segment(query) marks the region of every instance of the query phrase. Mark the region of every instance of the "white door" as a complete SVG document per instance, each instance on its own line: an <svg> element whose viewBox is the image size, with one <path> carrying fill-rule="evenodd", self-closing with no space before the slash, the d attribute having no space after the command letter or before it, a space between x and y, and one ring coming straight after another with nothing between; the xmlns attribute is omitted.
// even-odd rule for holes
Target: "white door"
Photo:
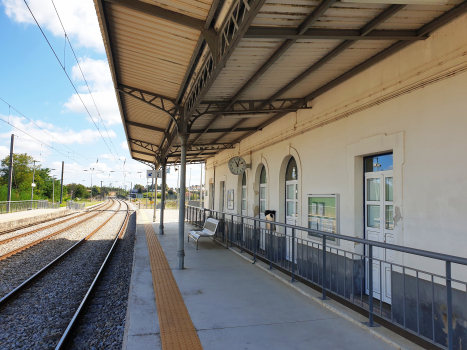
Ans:
<svg viewBox="0 0 467 350"><path fill-rule="evenodd" d="M259 210L260 212L259 217L260 219L265 220L265 214L264 214L266 206L266 202L267 184L260 184L259 203ZM265 250L265 246L266 232L265 234L266 224L263 222L260 223L261 232L260 245L260 249Z"/></svg>
<svg viewBox="0 0 467 350"><path fill-rule="evenodd" d="M290 180L286 182L286 224L293 225L297 225L298 221L298 180ZM292 257L292 240L292 229L286 228L286 259L291 261Z"/></svg>
<svg viewBox="0 0 467 350"><path fill-rule="evenodd" d="M393 223L393 172L391 171L372 172L365 174L365 215L366 219L365 227L366 239L394 244ZM394 262L394 252L389 250L373 247L373 265L371 269L373 274L373 293L374 297L388 303L391 303L391 265L385 262ZM368 260L366 260L366 293L369 294L369 275Z"/></svg>
<svg viewBox="0 0 467 350"><path fill-rule="evenodd" d="M223 212L224 212L225 206L225 183L226 182L222 181L220 183L220 211Z"/></svg>
<svg viewBox="0 0 467 350"><path fill-rule="evenodd" d="M247 187L246 185L242 185L242 189L241 202L242 215L246 216L247 214Z"/></svg>

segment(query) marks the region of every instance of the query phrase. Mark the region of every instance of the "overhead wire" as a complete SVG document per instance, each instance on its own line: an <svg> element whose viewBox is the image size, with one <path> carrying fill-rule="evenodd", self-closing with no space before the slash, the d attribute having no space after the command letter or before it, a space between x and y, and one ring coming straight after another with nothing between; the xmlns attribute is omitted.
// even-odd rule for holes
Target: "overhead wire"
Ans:
<svg viewBox="0 0 467 350"><path fill-rule="evenodd" d="M51 0L52 3L63 30L65 35L65 39L64 60L64 67L65 65L65 56L66 42L67 40L69 44L81 73L93 102L99 117L104 128L107 134L107 136L116 153L118 157L120 157L117 150L110 137L102 117L96 103L93 95L91 91L88 83L86 79L83 71L80 64L73 47L68 36L63 23L57 9L53 0Z"/></svg>
<svg viewBox="0 0 467 350"><path fill-rule="evenodd" d="M9 109L12 109L35 125L37 127L43 131L48 135L53 138L57 142L69 149L80 156L84 158L90 158L92 157L85 156L78 153L68 146L64 144L46 130L37 124L31 119L26 116L8 102L4 100L4 99L0 97L1 102L2 101L9 106ZM9 111L9 116L11 115L11 111ZM9 120L8 123L10 124Z"/></svg>
<svg viewBox="0 0 467 350"><path fill-rule="evenodd" d="M52 146L49 145L43 141L36 138L23 130L12 124L8 121L2 118L0 118L0 121L2 121L7 124L19 131L23 133L31 138L48 147L68 158L73 160L73 159ZM85 166L80 163L79 163L74 160L76 163L82 166Z"/></svg>
<svg viewBox="0 0 467 350"><path fill-rule="evenodd" d="M102 134L95 121L88 109L77 89L65 68L65 67L61 62L51 44L37 20L29 6L29 5L26 0L23 0L37 25L48 44L53 53L63 70L68 79L85 109L99 133L102 139L109 150L116 163L118 164L118 162L113 153Z"/></svg>

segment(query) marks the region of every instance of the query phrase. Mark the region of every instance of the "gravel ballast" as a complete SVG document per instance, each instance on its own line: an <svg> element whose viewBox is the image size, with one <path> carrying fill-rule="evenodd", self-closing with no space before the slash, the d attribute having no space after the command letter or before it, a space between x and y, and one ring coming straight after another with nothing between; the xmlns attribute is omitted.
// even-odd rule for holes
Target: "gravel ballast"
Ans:
<svg viewBox="0 0 467 350"><path fill-rule="evenodd" d="M100 267L125 217L127 205L123 204L119 213L92 237L85 242L38 280L29 287L0 311L0 342L2 349L45 349L54 348L75 312ZM121 306L126 310L126 301L120 296ZM109 211L103 215L112 215Z"/></svg>

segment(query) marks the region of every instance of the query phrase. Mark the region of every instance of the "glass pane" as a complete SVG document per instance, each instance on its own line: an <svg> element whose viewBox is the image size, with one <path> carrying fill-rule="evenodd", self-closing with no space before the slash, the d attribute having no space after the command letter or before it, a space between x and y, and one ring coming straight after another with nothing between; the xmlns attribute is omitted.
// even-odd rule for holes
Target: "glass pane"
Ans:
<svg viewBox="0 0 467 350"><path fill-rule="evenodd" d="M380 228L380 206L378 205L368 205L367 208L367 226L370 227L376 228Z"/></svg>
<svg viewBox="0 0 467 350"><path fill-rule="evenodd" d="M261 169L260 180L260 184L265 184L267 183L267 179L265 167L263 165L262 171Z"/></svg>
<svg viewBox="0 0 467 350"><path fill-rule="evenodd" d="M296 162L294 158L291 158L288 164L286 172L286 181L293 180L297 180L298 178L297 166Z"/></svg>
<svg viewBox="0 0 467 350"><path fill-rule="evenodd" d="M242 200L242 210L246 210L246 200Z"/></svg>
<svg viewBox="0 0 467 350"><path fill-rule="evenodd" d="M260 201L260 212L263 213L264 213L265 209L265 201L261 200L263 201Z"/></svg>
<svg viewBox="0 0 467 350"><path fill-rule="evenodd" d="M367 200L370 201L379 201L380 199L380 181L379 177L374 179L368 179L367 182Z"/></svg>
<svg viewBox="0 0 467 350"><path fill-rule="evenodd" d="M287 199L294 199L295 194L294 191L294 187L296 186L292 185L287 185Z"/></svg>
<svg viewBox="0 0 467 350"><path fill-rule="evenodd" d="M266 189L265 187L261 187L260 190L260 199L265 199L266 197Z"/></svg>
<svg viewBox="0 0 467 350"><path fill-rule="evenodd" d="M394 228L394 224L393 217L394 217L393 212L393 206L391 205L386 205L385 216L385 222L386 220L385 228L391 230Z"/></svg>
<svg viewBox="0 0 467 350"><path fill-rule="evenodd" d="M298 185L299 184L295 185L295 199L298 199Z"/></svg>
<svg viewBox="0 0 467 350"><path fill-rule="evenodd" d="M380 171L393 170L393 154L387 154L385 155L381 155L369 157L365 158L364 163L365 161L365 172L376 172Z"/></svg>
<svg viewBox="0 0 467 350"><path fill-rule="evenodd" d="M388 201L393 201L393 178L391 177L389 177L385 179L385 200Z"/></svg>
<svg viewBox="0 0 467 350"><path fill-rule="evenodd" d="M243 187L242 190L242 199L246 199L246 187Z"/></svg>
<svg viewBox="0 0 467 350"><path fill-rule="evenodd" d="M294 201L288 201L287 204L287 216L293 216L294 214Z"/></svg>

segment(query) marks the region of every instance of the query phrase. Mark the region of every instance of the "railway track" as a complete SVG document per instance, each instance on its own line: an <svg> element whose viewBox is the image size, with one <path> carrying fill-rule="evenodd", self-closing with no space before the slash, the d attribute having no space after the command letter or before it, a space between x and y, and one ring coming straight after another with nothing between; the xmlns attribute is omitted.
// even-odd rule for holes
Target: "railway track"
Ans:
<svg viewBox="0 0 467 350"><path fill-rule="evenodd" d="M29 349L34 348L48 348L55 347L60 350L65 348L82 313L107 265L112 254L125 231L130 213L128 204L118 201L119 208L107 218L101 225L71 247L66 251L1 299L0 300L0 342L2 349L19 348ZM121 211L122 203L127 208ZM64 319L72 320L65 324Z"/></svg>
<svg viewBox="0 0 467 350"><path fill-rule="evenodd" d="M55 221L54 223L31 230L32 231L23 232L19 234L12 235L6 238L0 239L0 245L5 244L13 240L30 235L31 234L56 226L77 218L88 214L93 211L98 211L104 207L108 207L113 202L109 201L110 202L103 203L103 205L92 209L83 213L77 215L73 213L68 215L74 215L64 220L60 220L56 218L50 220L46 220L42 222L26 225L2 232L1 235L8 235L8 233L13 233L22 230L22 229L37 226L46 222Z"/></svg>
<svg viewBox="0 0 467 350"><path fill-rule="evenodd" d="M52 221L59 220L70 216L75 215L75 213L71 213L57 218L52 218L33 223L14 227L6 230L0 231L0 236L4 235L21 230L39 225ZM100 207L101 207L107 204L107 202L106 202L98 204L95 208L90 209L86 209L87 212L91 211L96 210Z"/></svg>
<svg viewBox="0 0 467 350"><path fill-rule="evenodd" d="M40 243L69 229L86 222L90 220L100 214L105 210L109 208L114 204L114 200L110 200L109 203L99 209L95 209L72 217L64 220L59 221L43 227L38 228L34 230L19 234L0 240L0 261L5 259L22 251ZM4 245L17 240L48 229L55 226L64 224L65 223L86 215L87 217L70 225L68 225L56 231L41 236L37 239L33 239L23 245L20 244L20 246L13 249L9 249ZM93 213L94 214L88 215L89 213Z"/></svg>

